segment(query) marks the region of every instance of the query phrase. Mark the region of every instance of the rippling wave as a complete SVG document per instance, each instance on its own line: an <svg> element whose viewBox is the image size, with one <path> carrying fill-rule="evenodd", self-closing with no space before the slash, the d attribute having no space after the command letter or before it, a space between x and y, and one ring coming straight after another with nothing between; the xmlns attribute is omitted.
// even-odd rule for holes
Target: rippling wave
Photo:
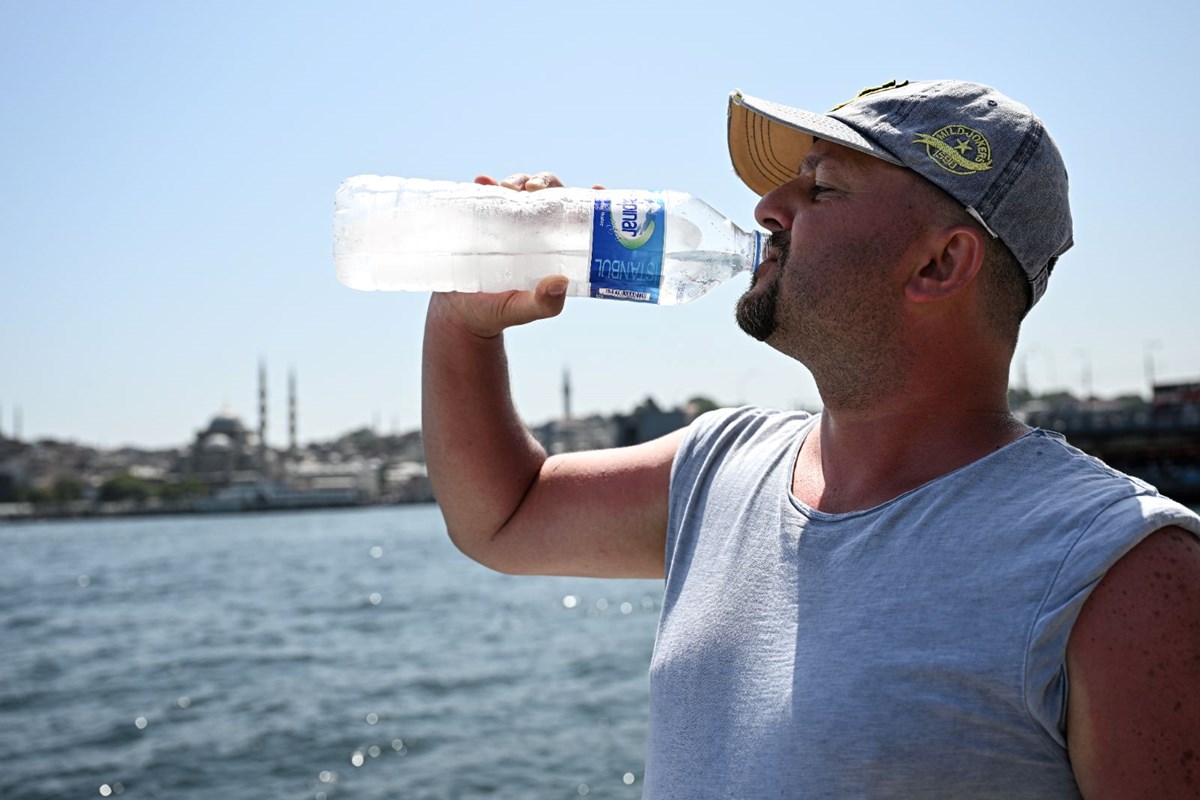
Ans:
<svg viewBox="0 0 1200 800"><path fill-rule="evenodd" d="M632 798L639 796L646 728L647 670L657 617L660 582L509 577L493 573L467 560L449 544L436 507L422 506L313 513L64 522L0 526L6 568L0 576L0 792L6 800L77 797L180 798Z"/></svg>

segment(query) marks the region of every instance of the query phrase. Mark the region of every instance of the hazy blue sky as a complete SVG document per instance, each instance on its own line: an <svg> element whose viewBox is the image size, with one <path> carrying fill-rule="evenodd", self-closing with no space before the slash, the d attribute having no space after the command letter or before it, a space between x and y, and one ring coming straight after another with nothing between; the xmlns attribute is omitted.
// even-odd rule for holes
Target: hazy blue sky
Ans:
<svg viewBox="0 0 1200 800"><path fill-rule="evenodd" d="M1035 109L1060 144L1071 172L1076 241L1027 323L1018 355L1034 389L1081 388L1088 363L1097 393L1144 392L1147 356L1160 380L1200 378L1197 184L1200 179L1200 117L1195 92L1200 31L1195 3L834 3L812 4L485 2L0 2L0 240L3 246L0 300L0 430L12 434L13 408L22 407L25 437L52 436L97 444L182 445L226 403L253 425L258 359L268 362L272 443L286 441L286 374L298 372L301 440L324 438L377 420L383 429L418 427L420 337L427 295L354 292L336 282L331 257L332 196L340 179L363 172L468 180L479 172L555 169L568 183L689 190L750 228L755 198L730 169L725 142L725 100L732 89L820 111L889 78L959 77L991 84ZM669 308L573 299L560 319L509 335L514 393L524 417L536 422L558 415L562 369L571 368L576 413L626 411L649 395L668 406L702 393L721 401L816 407L819 399L807 371L739 332L730 309L747 282L743 278L688 306Z"/></svg>

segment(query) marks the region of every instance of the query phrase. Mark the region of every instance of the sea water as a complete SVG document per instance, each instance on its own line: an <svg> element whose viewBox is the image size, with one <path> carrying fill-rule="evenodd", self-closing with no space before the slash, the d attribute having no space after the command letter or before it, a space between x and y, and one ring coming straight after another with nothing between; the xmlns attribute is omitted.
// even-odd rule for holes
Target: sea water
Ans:
<svg viewBox="0 0 1200 800"><path fill-rule="evenodd" d="M319 512L148 518L0 525L5 562L0 588L0 795L8 800L115 796L167 800L222 798L635 798L640 795L648 700L648 671L662 582L503 576L476 565L450 545L437 508L430 505Z"/></svg>

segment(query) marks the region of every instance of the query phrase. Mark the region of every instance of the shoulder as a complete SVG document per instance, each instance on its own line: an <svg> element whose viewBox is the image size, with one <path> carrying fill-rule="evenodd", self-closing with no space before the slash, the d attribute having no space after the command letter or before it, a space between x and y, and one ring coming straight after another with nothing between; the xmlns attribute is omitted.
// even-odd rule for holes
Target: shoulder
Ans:
<svg viewBox="0 0 1200 800"><path fill-rule="evenodd" d="M791 436L817 418L814 414L802 411L785 411L754 406L715 409L697 417L689 427L684 446L702 446L715 440L728 443L781 436Z"/></svg>
<svg viewBox="0 0 1200 800"><path fill-rule="evenodd" d="M743 406L736 408L724 408L705 413L692 422L679 446L673 467L673 479L693 482L702 474L708 472L718 464L747 458L759 459L765 451L785 450L818 417L803 411L783 411L752 406Z"/></svg>
<svg viewBox="0 0 1200 800"><path fill-rule="evenodd" d="M689 427L676 453L671 475L671 494L676 513L682 513L682 506L711 484L732 480L728 487L741 486L750 474L767 469L790 450L817 417L805 412L795 411L791 412L748 406L715 410L701 415Z"/></svg>
<svg viewBox="0 0 1200 800"><path fill-rule="evenodd" d="M1020 441L1025 445L1020 451L1026 465L1043 474L1055 483L1063 481L1073 484L1086 494L1074 499L1077 505L1086 505L1100 494L1123 496L1146 493L1157 493L1154 487L1140 479L1117 470L1103 461L1074 447L1061 434L1035 427Z"/></svg>
<svg viewBox="0 0 1200 800"><path fill-rule="evenodd" d="M1159 492L1149 483L1120 471L1069 444L1060 434L1036 429L1026 439L1020 459L1013 464L1015 490L1034 500L1046 510L1054 524L1064 531L1074 531L1067 562L1096 559L1097 580L1141 543L1148 550L1155 548L1155 543L1146 543L1153 533L1171 528L1194 544L1187 531L1200 538L1200 515Z"/></svg>
<svg viewBox="0 0 1200 800"><path fill-rule="evenodd" d="M1086 648L1089 633L1103 633L1110 642L1114 636L1164 640L1173 638L1164 635L1169 625L1178 625L1183 622L1196 623L1195 629L1185 625L1191 638L1200 642L1200 537L1176 525L1158 529L1143 539L1113 564L1086 602L1076 623L1070 647Z"/></svg>
<svg viewBox="0 0 1200 800"><path fill-rule="evenodd" d="M1194 533L1169 525L1145 537L1111 567L1086 602L1072 630L1068 647L1068 666L1071 689L1068 712L1068 745L1081 789L1088 795L1177 797L1191 795L1200 785L1200 686L1194 678L1200 671L1200 541Z"/></svg>
<svg viewBox="0 0 1200 800"><path fill-rule="evenodd" d="M1075 558L1094 548L1114 548L1104 569L1153 532L1165 527L1178 526L1200 534L1200 516L1186 507L1163 495L1152 485L1139 478L1121 472L1103 461L1072 446L1060 434L1040 429L1034 429L1004 451L996 466L1006 481L1003 492L1023 507L1034 507L1049 524L1079 549L1068 557Z"/></svg>
<svg viewBox="0 0 1200 800"><path fill-rule="evenodd" d="M1071 648L1086 648L1089 633L1103 633L1108 642L1114 641L1113 637L1137 637L1162 641L1192 639L1200 643L1200 537L1176 525L1159 529L1140 541L1112 566L1088 599L1076 623ZM1169 626L1177 626L1184 622L1197 624L1171 633L1190 632L1181 639L1166 635Z"/></svg>

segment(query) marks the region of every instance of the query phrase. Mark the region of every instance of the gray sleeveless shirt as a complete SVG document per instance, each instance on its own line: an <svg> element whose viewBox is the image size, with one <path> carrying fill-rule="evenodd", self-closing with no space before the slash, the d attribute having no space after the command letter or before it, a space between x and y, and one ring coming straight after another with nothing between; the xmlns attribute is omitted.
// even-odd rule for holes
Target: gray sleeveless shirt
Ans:
<svg viewBox="0 0 1200 800"><path fill-rule="evenodd" d="M1071 628L1086 598L1110 566L1149 533L1171 524L1200 534L1200 517L1075 449L1055 434L1036 430L993 454L867 511L826 514L802 504L790 491L793 466L801 443L817 416L745 408L712 412L695 421L676 455L671 481L665 598L651 667L651 715L644 792L645 798L1078 798L1067 754L1065 649Z"/></svg>

